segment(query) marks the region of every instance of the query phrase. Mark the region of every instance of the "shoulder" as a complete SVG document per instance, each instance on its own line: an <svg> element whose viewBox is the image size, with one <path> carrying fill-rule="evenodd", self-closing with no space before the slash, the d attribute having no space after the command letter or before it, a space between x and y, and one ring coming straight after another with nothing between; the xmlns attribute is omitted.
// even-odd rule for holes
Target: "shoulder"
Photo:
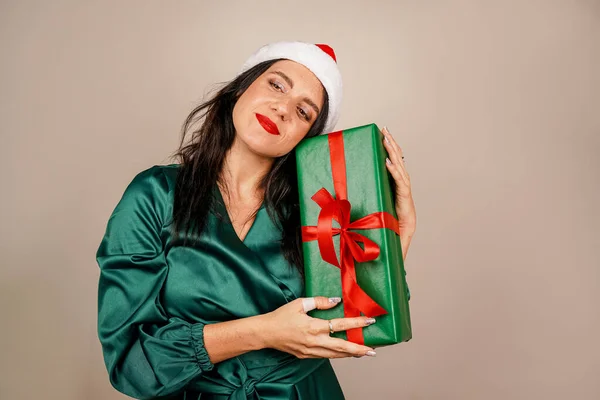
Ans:
<svg viewBox="0 0 600 400"><path fill-rule="evenodd" d="M174 165L167 166L154 166L137 174L128 185L108 221L104 237L97 253L98 257L110 254L153 254L161 248L160 232L167 223L172 202L172 196L177 176L178 166Z"/></svg>
<svg viewBox="0 0 600 400"><path fill-rule="evenodd" d="M179 165L157 165L140 172L132 180L128 185L114 212L127 211L136 213L142 209L147 212L151 212L164 221L171 203L173 196L179 169Z"/></svg>
<svg viewBox="0 0 600 400"><path fill-rule="evenodd" d="M147 197L164 200L171 195L175 188L178 173L179 169L179 165L156 165L138 173L128 185L123 196L123 200L131 198L140 198Z"/></svg>

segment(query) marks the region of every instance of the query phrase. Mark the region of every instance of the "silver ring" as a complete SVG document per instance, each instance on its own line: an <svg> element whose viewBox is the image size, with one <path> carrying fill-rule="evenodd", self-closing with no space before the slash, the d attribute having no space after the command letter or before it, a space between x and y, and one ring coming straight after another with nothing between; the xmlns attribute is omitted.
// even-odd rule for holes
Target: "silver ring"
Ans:
<svg viewBox="0 0 600 400"><path fill-rule="evenodd" d="M335 333L333 329L332 322L331 320L328 321L330 333L331 334Z"/></svg>

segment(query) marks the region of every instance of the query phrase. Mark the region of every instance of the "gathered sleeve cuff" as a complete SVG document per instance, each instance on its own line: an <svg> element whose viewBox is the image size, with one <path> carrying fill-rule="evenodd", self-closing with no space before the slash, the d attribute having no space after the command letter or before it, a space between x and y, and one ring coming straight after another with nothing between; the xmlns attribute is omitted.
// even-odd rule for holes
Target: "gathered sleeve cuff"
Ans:
<svg viewBox="0 0 600 400"><path fill-rule="evenodd" d="M196 324L191 327L191 337L192 343L194 347L195 359L199 367L203 371L208 371L212 370L214 366L210 359L208 354L204 345L204 324Z"/></svg>

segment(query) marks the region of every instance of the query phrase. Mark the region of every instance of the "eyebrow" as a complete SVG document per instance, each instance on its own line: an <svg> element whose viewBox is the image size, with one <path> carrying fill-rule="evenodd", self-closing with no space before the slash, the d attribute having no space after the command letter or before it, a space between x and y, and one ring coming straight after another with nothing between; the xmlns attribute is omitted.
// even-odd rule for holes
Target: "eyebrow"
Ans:
<svg viewBox="0 0 600 400"><path fill-rule="evenodd" d="M294 85L294 84L290 77L289 77L284 73L281 71L274 71L274 73L282 77L288 84L293 89ZM314 109L314 110L318 115L320 112L319 107L310 99L306 97L302 100L305 102Z"/></svg>

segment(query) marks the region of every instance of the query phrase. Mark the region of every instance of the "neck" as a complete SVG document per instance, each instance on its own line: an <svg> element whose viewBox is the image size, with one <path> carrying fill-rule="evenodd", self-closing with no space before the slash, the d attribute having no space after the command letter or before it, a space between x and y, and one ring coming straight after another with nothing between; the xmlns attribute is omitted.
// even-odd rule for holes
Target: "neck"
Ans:
<svg viewBox="0 0 600 400"><path fill-rule="evenodd" d="M219 182L225 187L228 194L231 199L237 201L262 201L263 195L260 185L261 180L270 170L274 162L273 158L261 156L253 152L241 141L236 137L232 146L229 150L225 157L223 168Z"/></svg>

